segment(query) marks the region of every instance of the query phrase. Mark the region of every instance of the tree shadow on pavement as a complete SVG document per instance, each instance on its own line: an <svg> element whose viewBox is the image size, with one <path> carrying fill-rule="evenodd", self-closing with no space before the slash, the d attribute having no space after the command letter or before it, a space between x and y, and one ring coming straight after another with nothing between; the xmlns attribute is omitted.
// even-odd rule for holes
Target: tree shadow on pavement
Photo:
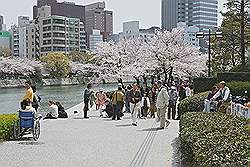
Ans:
<svg viewBox="0 0 250 167"><path fill-rule="evenodd" d="M175 138L171 144L171 145L173 149L172 161L171 166L174 167L184 167L184 165L182 165L181 155L180 144L180 140L178 136L177 138Z"/></svg>

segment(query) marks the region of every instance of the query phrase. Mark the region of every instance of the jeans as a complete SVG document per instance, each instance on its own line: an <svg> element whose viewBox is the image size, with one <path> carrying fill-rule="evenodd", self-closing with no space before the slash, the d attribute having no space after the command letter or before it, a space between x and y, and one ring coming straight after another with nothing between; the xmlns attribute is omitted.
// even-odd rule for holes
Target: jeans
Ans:
<svg viewBox="0 0 250 167"><path fill-rule="evenodd" d="M210 107L211 101L207 99L205 99L204 102L204 108L203 112L210 112Z"/></svg>

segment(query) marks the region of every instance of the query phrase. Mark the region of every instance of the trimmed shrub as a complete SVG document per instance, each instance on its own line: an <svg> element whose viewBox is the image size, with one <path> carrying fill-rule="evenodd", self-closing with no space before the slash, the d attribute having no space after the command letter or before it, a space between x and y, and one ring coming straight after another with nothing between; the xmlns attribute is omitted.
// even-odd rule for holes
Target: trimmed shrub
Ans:
<svg viewBox="0 0 250 167"><path fill-rule="evenodd" d="M217 73L217 78L218 82L221 81L229 82L234 81L250 81L250 72L225 72L223 73Z"/></svg>
<svg viewBox="0 0 250 167"><path fill-rule="evenodd" d="M243 69L242 70L241 65L234 66L230 71L233 72L249 72L250 70L250 62L249 60L246 64L245 68Z"/></svg>
<svg viewBox="0 0 250 167"><path fill-rule="evenodd" d="M194 93L198 93L207 91L215 85L217 84L217 78L212 77L210 78L195 78L193 79L194 89Z"/></svg>
<svg viewBox="0 0 250 167"><path fill-rule="evenodd" d="M4 115L0 115L0 140L9 140L13 135L13 125L14 123L17 119L17 115L15 114L2 114Z"/></svg>
<svg viewBox="0 0 250 167"><path fill-rule="evenodd" d="M247 96L249 100L250 96L250 82L230 82L226 85L230 88L230 93L234 96ZM247 91L247 93L244 92Z"/></svg>
<svg viewBox="0 0 250 167"><path fill-rule="evenodd" d="M221 113L186 113L181 117L180 124L180 132L181 150L183 162L186 166L247 166L248 160L248 149L249 151L248 140L249 136L246 129L247 120Z"/></svg>
<svg viewBox="0 0 250 167"><path fill-rule="evenodd" d="M204 101L208 95L208 92L202 92L204 93L199 93L192 96L184 99L181 101L180 102L178 106L178 110L180 115L184 114L186 112L193 112L202 111L204 107Z"/></svg>

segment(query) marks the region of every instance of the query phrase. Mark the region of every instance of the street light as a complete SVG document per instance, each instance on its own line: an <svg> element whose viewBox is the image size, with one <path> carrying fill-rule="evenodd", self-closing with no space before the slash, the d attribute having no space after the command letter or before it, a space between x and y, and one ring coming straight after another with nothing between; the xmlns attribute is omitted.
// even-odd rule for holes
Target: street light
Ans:
<svg viewBox="0 0 250 167"><path fill-rule="evenodd" d="M215 36L215 38L222 38L223 36L222 37L222 32L211 32L211 29L209 29L208 33L201 32L197 32L196 34L196 38L203 38L207 36L208 36L209 39L208 44L208 57L209 55L208 60L208 77L211 77L211 36Z"/></svg>

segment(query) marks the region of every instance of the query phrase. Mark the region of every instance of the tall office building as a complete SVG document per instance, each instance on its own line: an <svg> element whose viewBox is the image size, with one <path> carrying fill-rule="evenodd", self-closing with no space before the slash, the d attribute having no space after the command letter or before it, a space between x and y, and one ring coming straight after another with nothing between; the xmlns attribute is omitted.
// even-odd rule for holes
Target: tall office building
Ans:
<svg viewBox="0 0 250 167"><path fill-rule="evenodd" d="M184 22L189 26L194 26L198 27L201 31L208 31L209 29L213 29L217 28L218 20L218 0L162 0L162 28L165 29L171 30L171 29L176 27L178 22Z"/></svg>
<svg viewBox="0 0 250 167"><path fill-rule="evenodd" d="M85 6L85 28L86 32L88 35L92 34L93 30L100 30L100 31L103 36L103 40L106 40L108 37L109 36L113 34L113 13L114 12L105 10L105 2L99 2L91 4Z"/></svg>
<svg viewBox="0 0 250 167"><path fill-rule="evenodd" d="M3 22L4 24L3 16L0 15L0 31L3 31Z"/></svg>
<svg viewBox="0 0 250 167"><path fill-rule="evenodd" d="M161 19L162 29L172 30L170 29L177 27L177 11L178 7L177 4L179 0L162 0L161 13L162 11L161 15L162 13Z"/></svg>

